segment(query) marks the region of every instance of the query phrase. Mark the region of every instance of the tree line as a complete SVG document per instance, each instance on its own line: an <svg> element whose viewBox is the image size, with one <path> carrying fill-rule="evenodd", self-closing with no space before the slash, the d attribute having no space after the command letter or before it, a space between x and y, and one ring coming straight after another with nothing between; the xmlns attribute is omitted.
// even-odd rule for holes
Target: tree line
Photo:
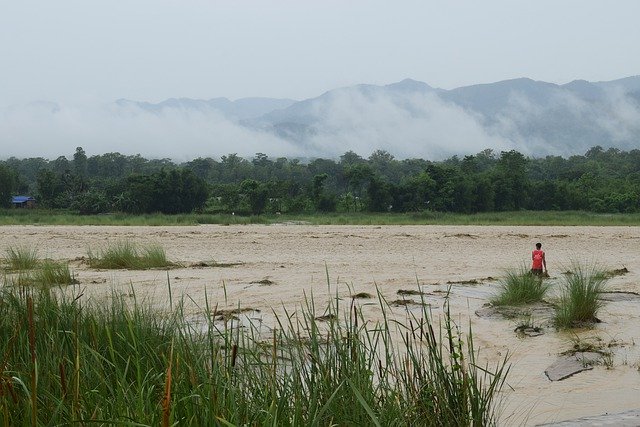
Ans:
<svg viewBox="0 0 640 427"><path fill-rule="evenodd" d="M533 158L514 150L498 152L488 149L474 155L454 156L442 161L419 159L396 159L386 151L376 150L366 159L350 151L335 159L302 159L273 158L259 152L250 160L231 153L218 159L200 158L179 164L167 159L150 159L113 153L89 156L80 146L69 160L65 155L51 161L42 158L10 159L0 162L0 205L9 207L12 194L22 194L36 197L39 207L72 210L84 214L115 212L144 213L161 212L170 214L197 211L240 214L334 212L416 212L425 210L466 213L523 210L583 210L597 212L638 212L640 208L640 150L623 151L595 146L582 155Z"/></svg>

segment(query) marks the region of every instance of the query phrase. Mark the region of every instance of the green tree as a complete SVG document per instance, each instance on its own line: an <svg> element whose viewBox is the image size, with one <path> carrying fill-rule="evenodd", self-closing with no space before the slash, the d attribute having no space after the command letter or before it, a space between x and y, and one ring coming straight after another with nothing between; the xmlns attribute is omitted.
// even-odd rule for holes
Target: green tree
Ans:
<svg viewBox="0 0 640 427"><path fill-rule="evenodd" d="M78 176L83 178L87 176L87 162L88 160L85 152L82 147L77 147L75 153L73 157L73 173Z"/></svg>
<svg viewBox="0 0 640 427"><path fill-rule="evenodd" d="M11 204L11 199L17 183L17 180L15 174L12 170L5 166L0 164L0 207L9 207Z"/></svg>
<svg viewBox="0 0 640 427"><path fill-rule="evenodd" d="M526 174L527 159L520 153L514 150L506 152L502 152L497 164L494 177L495 208L500 211L517 210L524 207L527 196L528 182L528 178Z"/></svg>
<svg viewBox="0 0 640 427"><path fill-rule="evenodd" d="M369 180L369 184L367 188L367 206L369 211L376 212L387 212L393 200L390 191L390 186L379 177L375 176Z"/></svg>
<svg viewBox="0 0 640 427"><path fill-rule="evenodd" d="M58 201L64 190L64 185L59 175L52 171L47 169L41 169L38 174L36 179L37 197L40 204L46 207L53 208L61 207L58 205Z"/></svg>
<svg viewBox="0 0 640 427"><path fill-rule="evenodd" d="M268 197L266 190L262 184L252 179L245 179L240 185L240 192L244 194L248 201L251 214L258 215L264 212Z"/></svg>

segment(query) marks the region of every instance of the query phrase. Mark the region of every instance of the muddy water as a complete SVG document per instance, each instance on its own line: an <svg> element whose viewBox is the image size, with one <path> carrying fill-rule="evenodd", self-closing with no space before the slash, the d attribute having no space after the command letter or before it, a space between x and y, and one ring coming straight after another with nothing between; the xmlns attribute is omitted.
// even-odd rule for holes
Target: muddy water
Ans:
<svg viewBox="0 0 640 427"><path fill-rule="evenodd" d="M41 256L68 261L81 283L74 291L84 293L86 297L100 297L113 292L150 298L159 307L168 307L168 281L171 285L174 301L183 295L191 315L196 316L203 310L205 289L211 302L222 308L252 308L251 318L268 328L273 322L272 308L277 313L298 308L312 292L317 306L322 307L337 294L348 303L350 295L360 292L375 294L378 289L389 302L400 298L398 290L422 290L435 313L439 311L449 288L451 308L456 319L465 330L470 321L481 359L491 366L507 354L512 365L503 395L502 425L529 425L640 408L640 333L640 301L608 301L600 314L602 322L592 329L558 333L548 323L549 312L537 311L530 320L545 331L540 337L521 337L513 331L523 318L479 317L475 314L496 291L497 281L507 269L527 265L534 243L541 241L546 252L553 294L573 261L596 263L607 269L627 268L630 273L612 278L607 286L614 290L640 293L640 227L366 226L252 225L244 226L146 227L0 226L0 251L9 246L27 245L37 247ZM106 245L124 239L139 243L156 243L165 247L169 259L185 266L168 271L98 271L89 269L82 258ZM613 355L603 364L558 382L550 382L543 371L577 342L603 348ZM382 315L380 309L360 299L365 316L374 322ZM392 307L395 315L402 319L415 305ZM201 261L236 265L225 267L188 267Z"/></svg>

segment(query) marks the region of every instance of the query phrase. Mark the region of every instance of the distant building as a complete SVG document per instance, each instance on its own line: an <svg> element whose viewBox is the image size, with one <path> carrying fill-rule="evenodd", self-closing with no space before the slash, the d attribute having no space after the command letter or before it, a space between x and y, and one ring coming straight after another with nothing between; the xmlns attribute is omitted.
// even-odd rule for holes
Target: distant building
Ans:
<svg viewBox="0 0 640 427"><path fill-rule="evenodd" d="M36 205L36 201L34 197L28 196L13 196L12 199L12 205L16 208L34 208Z"/></svg>

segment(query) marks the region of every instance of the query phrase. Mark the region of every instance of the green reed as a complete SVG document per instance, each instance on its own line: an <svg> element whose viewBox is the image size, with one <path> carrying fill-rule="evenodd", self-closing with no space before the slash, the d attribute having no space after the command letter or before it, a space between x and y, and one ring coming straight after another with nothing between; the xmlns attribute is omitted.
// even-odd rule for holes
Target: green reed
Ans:
<svg viewBox="0 0 640 427"><path fill-rule="evenodd" d="M404 426L411 425L491 425L496 423L497 398L509 369L504 359L493 370L478 364L471 331L464 335L453 320L447 303L437 322L425 303L421 312L406 312L406 321L392 320L390 307L380 294L378 298L384 321L371 324L353 301L343 308L338 298L318 312L312 295L298 311L279 316L272 330L253 323L240 327L237 321L215 321L218 310L207 300L197 321L185 314L181 303L174 304L172 310L161 311L142 301L116 295L101 301L88 301L80 295L45 289L17 292L13 287L0 290L0 412L4 425L68 425L243 425L298 426L354 425ZM327 322L318 320L320 314L332 314Z"/></svg>

